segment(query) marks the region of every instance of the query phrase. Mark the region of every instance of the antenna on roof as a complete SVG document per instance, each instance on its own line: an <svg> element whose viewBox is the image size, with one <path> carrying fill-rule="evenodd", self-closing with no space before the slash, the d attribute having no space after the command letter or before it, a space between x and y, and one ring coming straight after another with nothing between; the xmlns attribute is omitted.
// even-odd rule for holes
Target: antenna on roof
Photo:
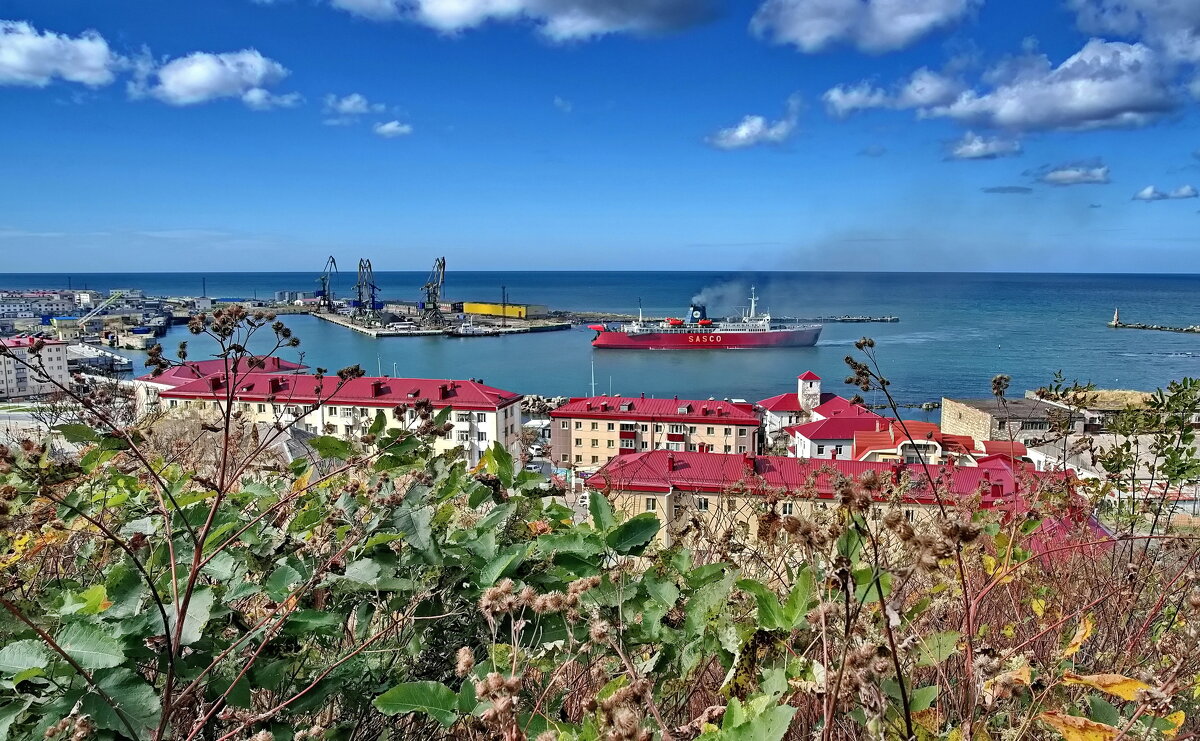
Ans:
<svg viewBox="0 0 1200 741"><path fill-rule="evenodd" d="M594 356L591 361L591 396L596 396L596 385L594 367Z"/></svg>

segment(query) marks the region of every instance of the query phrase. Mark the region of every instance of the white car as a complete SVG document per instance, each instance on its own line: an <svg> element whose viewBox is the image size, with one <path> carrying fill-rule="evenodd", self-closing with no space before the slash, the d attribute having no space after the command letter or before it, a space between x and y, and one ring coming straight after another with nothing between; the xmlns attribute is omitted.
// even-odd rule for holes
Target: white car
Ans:
<svg viewBox="0 0 1200 741"><path fill-rule="evenodd" d="M529 454L536 457L542 455L543 451L543 446L536 444L529 446Z"/></svg>
<svg viewBox="0 0 1200 741"><path fill-rule="evenodd" d="M524 466L524 470L532 472L540 473L542 472L542 468L541 464L535 463L529 463Z"/></svg>

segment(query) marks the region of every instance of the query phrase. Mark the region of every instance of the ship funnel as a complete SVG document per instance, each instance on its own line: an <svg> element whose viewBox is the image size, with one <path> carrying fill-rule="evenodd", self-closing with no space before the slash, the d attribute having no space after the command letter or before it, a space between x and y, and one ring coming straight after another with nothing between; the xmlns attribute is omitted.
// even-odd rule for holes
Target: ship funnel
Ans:
<svg viewBox="0 0 1200 741"><path fill-rule="evenodd" d="M707 319L706 306L699 304L691 304L689 312L689 317L688 321L692 323L696 323L703 319Z"/></svg>

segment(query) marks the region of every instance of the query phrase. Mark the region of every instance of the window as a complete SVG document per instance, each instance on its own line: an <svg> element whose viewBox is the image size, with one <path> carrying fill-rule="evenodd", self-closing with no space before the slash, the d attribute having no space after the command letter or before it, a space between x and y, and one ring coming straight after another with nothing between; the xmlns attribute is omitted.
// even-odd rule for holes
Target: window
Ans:
<svg viewBox="0 0 1200 741"><path fill-rule="evenodd" d="M706 434L709 435L713 435L715 432L715 428L711 426L707 427L706 428Z"/></svg>
<svg viewBox="0 0 1200 741"><path fill-rule="evenodd" d="M740 437L745 437L747 434L747 429L743 427L739 428L738 435Z"/></svg>
<svg viewBox="0 0 1200 741"><path fill-rule="evenodd" d="M738 451L739 453L743 453L747 452L747 448L743 445L739 445L738 447Z"/></svg>
<svg viewBox="0 0 1200 741"><path fill-rule="evenodd" d="M609 424L608 422L606 427L607 431L613 431L615 428L615 424L611 422Z"/></svg>
<svg viewBox="0 0 1200 741"><path fill-rule="evenodd" d="M569 425L568 421L564 420L563 419L560 423L560 429L568 429Z"/></svg>
<svg viewBox="0 0 1200 741"><path fill-rule="evenodd" d="M614 441L610 439L606 441L606 447L611 448L615 447L614 442Z"/></svg>
<svg viewBox="0 0 1200 741"><path fill-rule="evenodd" d="M910 509L904 511L905 517L909 522L913 522L914 515L913 511Z"/></svg>
<svg viewBox="0 0 1200 741"><path fill-rule="evenodd" d="M475 415L476 422L485 423L487 419L486 413L480 412Z"/></svg>
<svg viewBox="0 0 1200 741"><path fill-rule="evenodd" d="M569 457L568 454L564 453L562 454L561 455L561 461L565 463L569 461Z"/></svg>
<svg viewBox="0 0 1200 741"><path fill-rule="evenodd" d="M641 425L640 426L640 431L644 433L648 431L648 425L644 424L643 424Z"/></svg>
<svg viewBox="0 0 1200 741"><path fill-rule="evenodd" d="M594 448L599 446L598 445L599 440L594 438L590 440L590 446Z"/></svg>
<svg viewBox="0 0 1200 741"><path fill-rule="evenodd" d="M577 463L581 463L583 459L582 455L575 455L575 462Z"/></svg>
<svg viewBox="0 0 1200 741"><path fill-rule="evenodd" d="M732 452L732 446L727 444L728 445L724 445L724 451L722 452L728 453Z"/></svg>
<svg viewBox="0 0 1200 741"><path fill-rule="evenodd" d="M664 427L660 424L655 424L654 427L654 431L657 432L662 432L663 428Z"/></svg>
<svg viewBox="0 0 1200 741"><path fill-rule="evenodd" d="M456 416L456 421L461 422L471 422L471 413L458 413Z"/></svg>
<svg viewBox="0 0 1200 741"><path fill-rule="evenodd" d="M817 444L816 449L817 455L823 455L825 451L825 444Z"/></svg>
<svg viewBox="0 0 1200 741"><path fill-rule="evenodd" d="M338 413L338 408L336 407L329 407L328 410L328 414L331 416L336 416Z"/></svg>
<svg viewBox="0 0 1200 741"><path fill-rule="evenodd" d="M582 429L582 422L580 421L575 421L574 425L574 429L578 429L576 430Z"/></svg>
<svg viewBox="0 0 1200 741"><path fill-rule="evenodd" d="M574 445L578 447L578 446L582 446L582 439L580 438L574 438Z"/></svg>
<svg viewBox="0 0 1200 741"><path fill-rule="evenodd" d="M697 449L697 445L693 443L689 443L687 446L687 450L690 452L695 452Z"/></svg>
<svg viewBox="0 0 1200 741"><path fill-rule="evenodd" d="M470 439L470 433L467 431L459 431L457 434L457 440L461 442L468 442Z"/></svg>
<svg viewBox="0 0 1200 741"><path fill-rule="evenodd" d="M590 425L590 429L594 431L599 429L598 428L598 423L596 422L591 422Z"/></svg>
<svg viewBox="0 0 1200 741"><path fill-rule="evenodd" d="M732 430L729 426L724 428L724 433L722 433L726 436L730 436L732 434Z"/></svg>
<svg viewBox="0 0 1200 741"><path fill-rule="evenodd" d="M793 515L794 511L794 502L782 502L781 505L781 515Z"/></svg>
<svg viewBox="0 0 1200 741"><path fill-rule="evenodd" d="M700 497L695 500L695 507L697 511L708 511L709 507L709 502L708 498L704 497Z"/></svg>
<svg viewBox="0 0 1200 741"><path fill-rule="evenodd" d="M347 435L351 435L353 431L353 426L351 425L345 425L344 428L344 433Z"/></svg>
<svg viewBox="0 0 1200 741"><path fill-rule="evenodd" d="M599 462L599 460L598 456L594 455L592 456L591 457L591 463L595 464Z"/></svg>
<svg viewBox="0 0 1200 741"><path fill-rule="evenodd" d="M835 449L837 454L840 456L844 454L844 446L839 444L840 445L837 445Z"/></svg>
<svg viewBox="0 0 1200 741"><path fill-rule="evenodd" d="M482 442L486 442L486 432L480 430L477 434L477 441Z"/></svg>
<svg viewBox="0 0 1200 741"><path fill-rule="evenodd" d="M636 424L630 423L621 423L620 430L624 432L636 432L638 427Z"/></svg>
<svg viewBox="0 0 1200 741"><path fill-rule="evenodd" d="M644 450L648 449L649 446L647 441L641 441L640 444L641 449Z"/></svg>
<svg viewBox="0 0 1200 741"><path fill-rule="evenodd" d="M1020 430L1045 430L1049 429L1049 421L1035 421L1027 420L1021 422Z"/></svg>
<svg viewBox="0 0 1200 741"><path fill-rule="evenodd" d="M645 500L645 511L652 512L656 511L657 505L656 498L652 497L646 497Z"/></svg>
<svg viewBox="0 0 1200 741"><path fill-rule="evenodd" d="M173 399L169 400L169 406L173 408L178 406L177 405L177 400ZM261 412L261 407L264 406L260 404L259 406Z"/></svg>
<svg viewBox="0 0 1200 741"><path fill-rule="evenodd" d="M631 439L622 439L620 442L620 447L623 449L633 449L635 445L635 441Z"/></svg>
<svg viewBox="0 0 1200 741"><path fill-rule="evenodd" d="M681 424L673 424L669 426L669 433L674 434L681 434L685 432L685 426Z"/></svg>

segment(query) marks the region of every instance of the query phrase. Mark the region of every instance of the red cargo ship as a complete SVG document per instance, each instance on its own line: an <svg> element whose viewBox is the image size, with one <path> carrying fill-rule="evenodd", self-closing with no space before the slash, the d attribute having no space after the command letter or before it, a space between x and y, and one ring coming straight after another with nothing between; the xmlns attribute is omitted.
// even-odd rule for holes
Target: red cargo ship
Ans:
<svg viewBox="0 0 1200 741"><path fill-rule="evenodd" d="M694 304L690 308L687 320L675 318L652 322L636 321L613 328L600 324L588 326L598 332L591 343L595 348L672 350L677 349L745 349L779 347L808 347L816 344L822 329L821 324L790 324L774 322L769 314L756 315L757 299L752 288L749 307L740 319L714 321L707 318L705 306Z"/></svg>

